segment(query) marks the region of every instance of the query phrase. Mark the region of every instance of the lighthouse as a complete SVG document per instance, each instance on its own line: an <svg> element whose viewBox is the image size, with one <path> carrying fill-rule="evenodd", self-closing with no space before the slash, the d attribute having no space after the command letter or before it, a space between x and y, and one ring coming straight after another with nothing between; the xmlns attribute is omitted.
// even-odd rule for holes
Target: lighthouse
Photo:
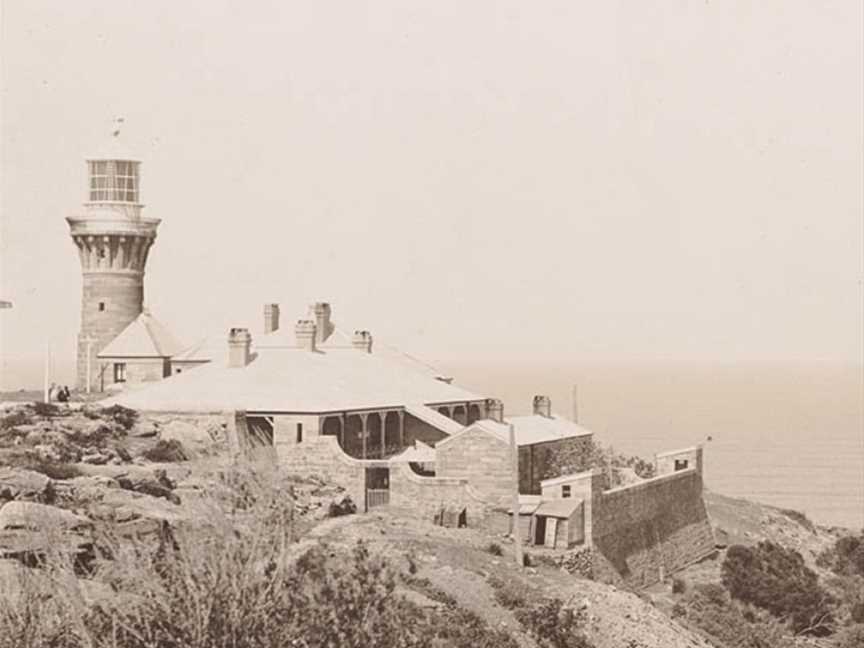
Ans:
<svg viewBox="0 0 864 648"><path fill-rule="evenodd" d="M141 162L124 151L119 139L119 122L112 131L110 147L103 154L86 160L88 175L87 198L80 213L67 219L71 236L79 252L82 274L81 322L77 345L77 384L79 389L89 389L99 390L109 379L101 374L109 367L96 358L102 350L142 314L144 302L144 279L148 254L154 242L160 219L143 217L140 188Z"/></svg>

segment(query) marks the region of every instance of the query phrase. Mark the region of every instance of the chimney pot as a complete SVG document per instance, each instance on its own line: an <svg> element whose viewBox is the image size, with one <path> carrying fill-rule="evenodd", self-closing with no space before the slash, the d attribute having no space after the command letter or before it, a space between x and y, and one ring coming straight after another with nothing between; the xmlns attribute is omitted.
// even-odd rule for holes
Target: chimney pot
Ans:
<svg viewBox="0 0 864 648"><path fill-rule="evenodd" d="M314 317L316 328L316 341L321 344L328 339L333 330L333 326L331 322L331 307L329 303L325 302L316 302L311 306L310 310Z"/></svg>
<svg viewBox="0 0 864 648"><path fill-rule="evenodd" d="M548 418L551 417L551 399L545 395L536 395L533 399L533 410L534 414L544 416Z"/></svg>
<svg viewBox="0 0 864 648"><path fill-rule="evenodd" d="M499 423L503 423L504 419L503 402L498 399L486 399L486 406L487 418L495 421Z"/></svg>
<svg viewBox="0 0 864 648"><path fill-rule="evenodd" d="M356 330L352 337L352 346L356 349L362 350L368 353L371 353L373 340L371 333L366 330Z"/></svg>
<svg viewBox="0 0 864 648"><path fill-rule="evenodd" d="M301 320L296 321L295 330L296 341L298 346L309 351L316 351L316 323L311 320Z"/></svg>
<svg viewBox="0 0 864 648"><path fill-rule="evenodd" d="M264 305L264 330L265 334L269 334L278 330L280 322L280 309L279 304L273 303Z"/></svg>
<svg viewBox="0 0 864 648"><path fill-rule="evenodd" d="M229 332L228 341L229 350L228 359L228 368L241 368L247 366L250 360L251 336L247 328L231 328Z"/></svg>

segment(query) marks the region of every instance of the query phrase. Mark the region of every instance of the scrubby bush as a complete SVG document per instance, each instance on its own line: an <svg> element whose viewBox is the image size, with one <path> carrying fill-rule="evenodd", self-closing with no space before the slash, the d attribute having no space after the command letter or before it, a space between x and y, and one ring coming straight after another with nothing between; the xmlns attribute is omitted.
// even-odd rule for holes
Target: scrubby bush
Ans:
<svg viewBox="0 0 864 648"><path fill-rule="evenodd" d="M111 420L127 431L133 427L138 419L138 412L134 410L116 404L111 406L101 409L100 413L101 417Z"/></svg>
<svg viewBox="0 0 864 648"><path fill-rule="evenodd" d="M674 605L672 615L697 629L715 642L731 648L776 648L786 644L784 638L784 626L767 613L732 600L722 585L714 583L696 585Z"/></svg>
<svg viewBox="0 0 864 648"><path fill-rule="evenodd" d="M802 512L792 509L780 509L780 512L793 520L803 527L814 533L816 532L815 524Z"/></svg>
<svg viewBox="0 0 864 648"><path fill-rule="evenodd" d="M142 452L141 456L149 461L161 463L174 463L188 460L188 456L181 442L176 439L160 439L154 446Z"/></svg>
<svg viewBox="0 0 864 648"><path fill-rule="evenodd" d="M836 648L861 648L864 644L864 624L859 623L845 627L838 633L834 639Z"/></svg>
<svg viewBox="0 0 864 648"><path fill-rule="evenodd" d="M60 408L56 405L52 403L47 403L38 401L33 404L34 413L38 416L47 418L59 416L61 412Z"/></svg>
<svg viewBox="0 0 864 648"><path fill-rule="evenodd" d="M817 558L817 564L839 575L852 575L864 576L864 530L858 535L846 535L839 538L835 541L834 545L823 551Z"/></svg>
<svg viewBox="0 0 864 648"><path fill-rule="evenodd" d="M492 542L487 546L487 552L495 556L503 556L503 551L500 545L496 543Z"/></svg>
<svg viewBox="0 0 864 648"><path fill-rule="evenodd" d="M571 607L566 607L561 599L554 598L545 600L535 607L516 611L517 618L536 642L540 648L592 648L592 644L584 634L583 629L585 622L584 614L574 611Z"/></svg>
<svg viewBox="0 0 864 648"><path fill-rule="evenodd" d="M499 605L510 610L515 610L523 608L527 605L527 601L525 593L521 591L518 585L512 582L506 582L496 578L491 578L489 582L493 589L495 598Z"/></svg>
<svg viewBox="0 0 864 648"><path fill-rule="evenodd" d="M655 468L653 463L637 456L630 456L619 453L610 446L604 446L591 439L585 444L570 447L566 446L550 452L543 477L547 478L594 469L599 470L603 476L603 488L610 488L618 486L624 483L623 469L630 469L640 478L647 479L655 476Z"/></svg>
<svg viewBox="0 0 864 648"><path fill-rule="evenodd" d="M684 579L675 577L672 582L672 592L676 594L682 594L686 591L687 587L687 583Z"/></svg>
<svg viewBox="0 0 864 648"><path fill-rule="evenodd" d="M337 517L354 514L357 512L357 508L352 499L347 495L338 500L331 501L328 508L328 517Z"/></svg>
<svg viewBox="0 0 864 648"><path fill-rule="evenodd" d="M822 635L829 634L833 618L831 607L834 602L833 597L819 584L817 575L806 566L800 554L769 541L764 541L752 548L741 545L734 545L729 548L722 566L722 579L731 596L741 601L755 605L780 618L788 618L795 633Z"/></svg>
<svg viewBox="0 0 864 648"><path fill-rule="evenodd" d="M8 430L20 426L28 425L33 422L30 414L26 411L22 409L18 409L4 416L0 417L0 430Z"/></svg>

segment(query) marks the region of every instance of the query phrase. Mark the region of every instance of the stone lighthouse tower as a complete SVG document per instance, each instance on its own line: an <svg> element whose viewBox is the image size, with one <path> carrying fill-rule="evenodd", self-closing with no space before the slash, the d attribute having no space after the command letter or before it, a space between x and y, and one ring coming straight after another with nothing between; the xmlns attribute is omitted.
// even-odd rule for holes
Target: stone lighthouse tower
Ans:
<svg viewBox="0 0 864 648"><path fill-rule="evenodd" d="M81 214L67 218L72 238L79 251L83 277L83 287L81 307L81 323L77 346L77 384L79 389L87 389L88 371L91 389L98 390L102 382L101 372L106 369L97 362L97 354L142 313L144 294L143 282L148 253L155 239L159 219L143 218L140 197L140 162L120 151L117 128L112 135L112 145L109 152L87 161L88 173L88 195Z"/></svg>

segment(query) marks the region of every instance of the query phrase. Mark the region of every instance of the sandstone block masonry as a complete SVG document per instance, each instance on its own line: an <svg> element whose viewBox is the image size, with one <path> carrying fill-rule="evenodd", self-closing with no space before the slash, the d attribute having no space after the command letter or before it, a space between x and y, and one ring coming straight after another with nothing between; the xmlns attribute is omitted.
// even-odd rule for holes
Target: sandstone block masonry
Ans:
<svg viewBox="0 0 864 648"><path fill-rule="evenodd" d="M150 248L155 240L159 220L141 217L142 205L139 201L139 162L117 159L89 160L89 194L83 213L68 218L71 236L78 249L83 277L81 312L81 326L78 342L77 384L80 389L87 388L88 358L90 370L90 387L97 390L101 385L100 367L96 355L141 314L143 308L145 267Z"/></svg>
<svg viewBox="0 0 864 648"><path fill-rule="evenodd" d="M640 483L592 495L592 538L594 558L593 570L595 578L602 581L644 587L662 580L668 575L713 553L715 546L713 534L702 495L703 486L701 474L693 467L673 473L653 478Z"/></svg>

